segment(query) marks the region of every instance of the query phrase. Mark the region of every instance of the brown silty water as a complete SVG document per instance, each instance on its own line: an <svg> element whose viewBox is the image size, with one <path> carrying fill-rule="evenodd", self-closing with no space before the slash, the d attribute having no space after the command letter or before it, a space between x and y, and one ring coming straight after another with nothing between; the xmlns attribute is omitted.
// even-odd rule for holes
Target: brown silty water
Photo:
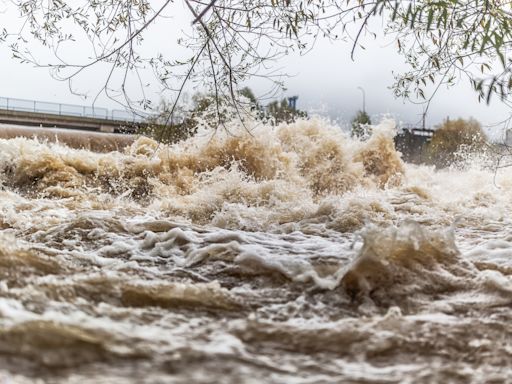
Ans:
<svg viewBox="0 0 512 384"><path fill-rule="evenodd" d="M389 122L381 123L367 142L354 141L320 120L309 120L273 128L261 126L250 134L243 130L200 135L173 146L163 146L143 137L122 152L98 153L23 138L0 140L1 191L0 210L0 383L503 383L512 382L510 366L512 359L512 228L511 223L512 177L506 169L497 174L473 162L462 169L435 171L432 167L405 165L393 145L393 130Z"/></svg>

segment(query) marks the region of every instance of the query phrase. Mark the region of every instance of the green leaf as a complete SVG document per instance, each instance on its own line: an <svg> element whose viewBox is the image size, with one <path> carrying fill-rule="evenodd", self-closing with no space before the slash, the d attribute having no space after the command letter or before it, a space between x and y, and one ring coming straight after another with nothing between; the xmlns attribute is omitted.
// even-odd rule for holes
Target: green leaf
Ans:
<svg viewBox="0 0 512 384"><path fill-rule="evenodd" d="M430 9L428 15L427 26L427 30L428 32L431 28L433 20L434 12L432 9Z"/></svg>

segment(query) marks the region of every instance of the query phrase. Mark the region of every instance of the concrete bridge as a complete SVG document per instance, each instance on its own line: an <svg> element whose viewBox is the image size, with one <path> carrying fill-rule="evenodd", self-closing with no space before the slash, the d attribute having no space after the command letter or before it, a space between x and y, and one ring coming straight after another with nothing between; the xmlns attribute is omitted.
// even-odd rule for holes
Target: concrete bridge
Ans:
<svg viewBox="0 0 512 384"><path fill-rule="evenodd" d="M143 113L129 112L122 110L109 110L105 108L67 104L46 102L33 100L0 97L0 123L14 125L75 129L100 132L117 133L135 133L139 127L145 123L145 119L150 115Z"/></svg>

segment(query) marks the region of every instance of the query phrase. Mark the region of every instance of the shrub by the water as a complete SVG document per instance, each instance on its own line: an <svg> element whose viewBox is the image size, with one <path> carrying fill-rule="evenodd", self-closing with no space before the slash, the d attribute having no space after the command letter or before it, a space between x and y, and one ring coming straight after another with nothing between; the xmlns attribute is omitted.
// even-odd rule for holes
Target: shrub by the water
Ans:
<svg viewBox="0 0 512 384"><path fill-rule="evenodd" d="M448 166L456 160L457 153L463 150L469 153L481 151L485 148L486 142L486 138L479 122L472 118L467 120L461 118L454 120L447 119L440 125L435 130L431 141L428 148L428 157L433 164L440 166Z"/></svg>
<svg viewBox="0 0 512 384"><path fill-rule="evenodd" d="M240 98L237 108L231 108L229 97L218 97L213 94L205 94L197 93L192 96L190 105L186 107L182 105L176 105L163 99L153 115L146 119L146 123L139 129L139 133L165 143L175 143L195 135L202 124L211 127L224 126L224 123L233 119L239 119L242 114L266 122L272 125L277 125L283 122L288 123L294 122L298 119L304 119L308 117L307 112L297 109L289 103L286 98L279 101L270 102L266 107L260 103L250 88L246 87L239 91Z"/></svg>
<svg viewBox="0 0 512 384"><path fill-rule="evenodd" d="M372 123L370 117L365 111L359 110L351 122L352 127L351 132L352 136L355 136L361 138L366 136L367 137L370 132L369 125L373 124Z"/></svg>

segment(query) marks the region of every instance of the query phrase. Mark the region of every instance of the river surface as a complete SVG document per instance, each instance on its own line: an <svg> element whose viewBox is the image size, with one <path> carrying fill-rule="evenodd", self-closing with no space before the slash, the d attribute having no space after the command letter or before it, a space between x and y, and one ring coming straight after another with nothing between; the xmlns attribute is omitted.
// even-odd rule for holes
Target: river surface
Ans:
<svg viewBox="0 0 512 384"><path fill-rule="evenodd" d="M496 172L476 161L448 170L404 164L394 148L392 123L383 122L366 143L352 140L320 120L310 120L276 128L260 127L250 134L242 129L203 134L174 146L165 146L143 137L125 151L100 154L27 139L0 140L0 384L17 383L512 383L512 168Z"/></svg>

